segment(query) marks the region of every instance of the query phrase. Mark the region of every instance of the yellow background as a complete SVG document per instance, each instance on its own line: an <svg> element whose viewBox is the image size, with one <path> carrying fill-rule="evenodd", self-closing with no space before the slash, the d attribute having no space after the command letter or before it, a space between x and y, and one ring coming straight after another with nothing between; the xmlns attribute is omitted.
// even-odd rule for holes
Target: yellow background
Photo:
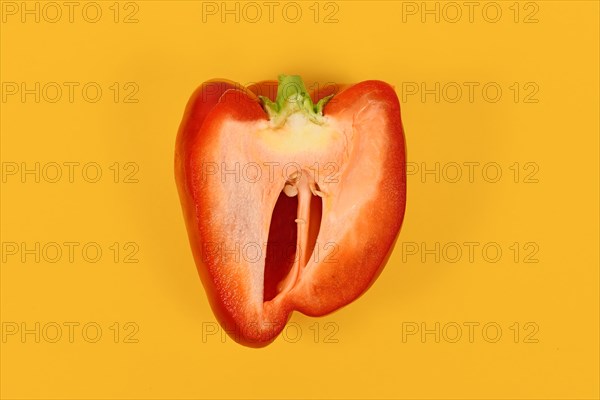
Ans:
<svg viewBox="0 0 600 400"><path fill-rule="evenodd" d="M220 14L203 18L201 1L138 1L137 24L121 20L136 7L120 3L119 23L114 23L113 2L100 2L103 13L98 24L84 21L80 2L71 24L65 14L58 23L20 21L21 14L4 14L1 29L1 81L22 83L98 82L104 94L98 103L86 102L77 89L72 104L66 94L56 103L11 95L1 103L2 163L98 162L104 175L98 183L87 183L77 174L74 182L20 182L19 176L7 176L2 185L2 243L98 242L104 255L98 263L85 262L79 254L71 264L65 255L55 264L7 254L1 269L1 318L4 329L12 323L44 326L51 322L98 323L104 334L97 343L86 343L78 329L71 344L65 330L57 343L9 334L1 344L1 397L5 398L598 398L598 109L598 2L545 1L520 5L519 23L514 22L513 2L500 2L503 17L495 24L483 19L481 2L470 23L465 6L461 20L452 24L448 7L437 24L432 16L407 15L403 2L338 1L335 23L323 23L324 16L337 8L320 2L319 22L315 24L311 2L300 2L303 15L297 24L283 19L280 2L271 24L265 14L259 22L220 20ZM348 307L316 320L295 313L292 320L303 336L293 344L294 331L263 349L249 349L215 335L202 339L202 329L215 321L197 275L188 244L172 171L175 134L188 96L202 81L219 76L243 83L274 78L280 73L300 74L307 80L345 82L378 79L394 84L401 99L409 161L430 168L473 162L499 164L503 175L498 183L485 182L478 168L472 184L465 175L456 184L443 177L409 175L407 215L395 251L382 275L368 293ZM486 101L478 90L470 103L466 90L458 103L415 95L401 98L407 82L445 85L449 82L496 82L504 91L498 103ZM429 256L402 254L411 243L433 248L436 244L480 242L472 263L465 253L455 264ZM434 335L403 337L408 326L433 328L437 322L443 327L450 323L480 323L471 344L465 327L458 343L451 343L449 329L437 344ZM138 183L113 183L110 164L136 162ZM113 242L138 244L137 263L114 262L109 247ZM112 83L139 85L135 103L113 102ZM512 164L537 164L536 183L514 182ZM523 248L516 263L509 245L537 244L536 263L526 263ZM480 253L482 245L494 242L504 251L498 263L487 262ZM480 328L490 322L503 328L497 343L486 342ZM526 82L538 85L537 103L524 103ZM136 343L124 343L125 323L137 325ZM121 335L115 344L110 325L119 322ZM516 104L510 87L516 81L522 89ZM526 343L524 336L536 326L535 343ZM334 330L337 343L326 343L325 333ZM535 11L537 23L524 23L525 16ZM520 323L518 343L514 341L514 322ZM315 341L315 321L321 332Z"/></svg>

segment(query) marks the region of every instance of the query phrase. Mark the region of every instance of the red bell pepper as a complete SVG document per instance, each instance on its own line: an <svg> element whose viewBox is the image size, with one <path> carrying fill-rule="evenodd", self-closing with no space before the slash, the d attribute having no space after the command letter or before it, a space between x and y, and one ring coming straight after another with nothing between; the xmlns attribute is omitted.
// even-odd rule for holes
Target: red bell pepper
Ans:
<svg viewBox="0 0 600 400"><path fill-rule="evenodd" d="M392 250L404 217L406 194L405 142L397 95L390 85L380 81L365 81L337 90L309 93L300 77L281 75L278 82L263 82L247 87L225 80L215 80L204 83L196 90L189 101L177 136L175 158L175 174L190 242L198 271L217 319L235 341L253 347L265 346L276 338L294 310L313 316L325 315L353 301L368 289L381 272Z"/></svg>

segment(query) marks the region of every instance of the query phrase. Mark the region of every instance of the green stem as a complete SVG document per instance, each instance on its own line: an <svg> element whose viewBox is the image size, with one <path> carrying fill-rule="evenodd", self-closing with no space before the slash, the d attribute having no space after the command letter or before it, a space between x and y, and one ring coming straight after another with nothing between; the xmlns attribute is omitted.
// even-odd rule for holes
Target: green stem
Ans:
<svg viewBox="0 0 600 400"><path fill-rule="evenodd" d="M315 106L300 76L296 75L279 75L277 95L275 102L264 96L259 96L264 108L273 124L278 127L283 125L288 117L296 113L302 113L312 122L320 125L324 123L323 114L324 105L334 96L332 95L322 98Z"/></svg>

